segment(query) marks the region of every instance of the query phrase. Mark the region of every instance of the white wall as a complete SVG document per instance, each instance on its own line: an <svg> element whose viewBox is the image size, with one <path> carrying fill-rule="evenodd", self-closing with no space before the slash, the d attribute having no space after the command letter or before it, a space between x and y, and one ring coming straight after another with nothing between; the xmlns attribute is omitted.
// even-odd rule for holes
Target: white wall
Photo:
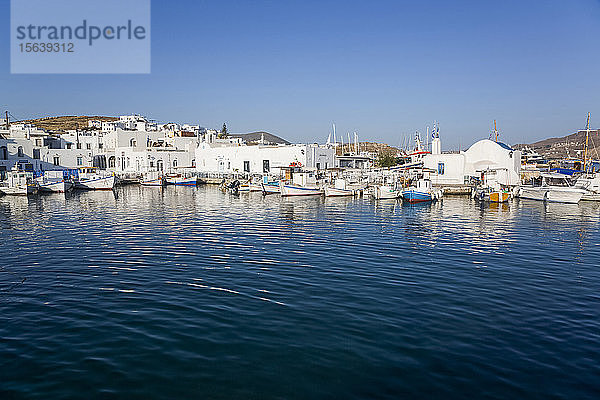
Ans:
<svg viewBox="0 0 600 400"><path fill-rule="evenodd" d="M277 173L281 167L286 167L295 162L299 162L303 167L316 168L318 163L321 169L334 166L334 150L311 145L267 146L260 145L252 146L214 146L205 142L201 142L196 150L196 169L200 172L248 172L252 174L263 174L263 161L268 160L270 172ZM244 171L244 161L249 162L250 171Z"/></svg>
<svg viewBox="0 0 600 400"><path fill-rule="evenodd" d="M433 169L437 171L440 163L444 163L444 175L432 174L432 183L437 184L464 184L465 178L474 177L479 177L482 170L489 169L506 169L508 173L499 175L505 177L500 183L507 185L517 185L520 181L521 152L514 150L507 146L487 139L479 141L474 144L467 150L458 154L434 154L426 155L423 160L424 167Z"/></svg>

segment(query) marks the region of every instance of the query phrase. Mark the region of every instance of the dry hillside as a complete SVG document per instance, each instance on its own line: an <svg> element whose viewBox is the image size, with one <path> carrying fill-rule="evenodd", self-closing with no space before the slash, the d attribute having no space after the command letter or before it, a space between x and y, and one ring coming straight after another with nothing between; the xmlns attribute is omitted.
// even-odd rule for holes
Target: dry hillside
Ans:
<svg viewBox="0 0 600 400"><path fill-rule="evenodd" d="M83 129L88 127L88 120L114 121L119 119L115 117L97 116L59 116L57 117L47 117L36 119L18 121L21 123L31 123L42 129L54 132L78 129Z"/></svg>
<svg viewBox="0 0 600 400"><path fill-rule="evenodd" d="M563 137L546 139L527 145L518 144L513 147L520 149L526 146L533 149L548 159L556 159L568 157L578 157L584 147L586 135L586 131L580 131ZM594 158L600 158L600 130L590 130L589 141L589 154Z"/></svg>

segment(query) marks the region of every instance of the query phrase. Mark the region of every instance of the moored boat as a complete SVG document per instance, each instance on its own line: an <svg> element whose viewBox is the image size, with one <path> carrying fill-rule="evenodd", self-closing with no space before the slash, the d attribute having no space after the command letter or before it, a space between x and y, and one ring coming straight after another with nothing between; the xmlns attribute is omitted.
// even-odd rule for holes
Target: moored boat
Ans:
<svg viewBox="0 0 600 400"><path fill-rule="evenodd" d="M139 183L143 186L162 187L166 184L166 180L156 171L151 171L153 172L148 172L144 174Z"/></svg>
<svg viewBox="0 0 600 400"><path fill-rule="evenodd" d="M480 183L472 192L472 197L480 201L496 203L503 203L508 201L511 197L511 193L508 185L502 184L500 180L503 175L500 173L507 170L505 169L491 169L490 168L481 171L481 176Z"/></svg>
<svg viewBox="0 0 600 400"><path fill-rule="evenodd" d="M52 170L50 171L45 171L41 172L41 176L39 176L36 180L39 186L39 190L42 192L63 193L68 192L73 189L74 185L72 181L68 177L67 171L61 171Z"/></svg>
<svg viewBox="0 0 600 400"><path fill-rule="evenodd" d="M193 176L194 177L176 177L171 180L171 184L178 186L197 186L198 182L198 181L197 177Z"/></svg>
<svg viewBox="0 0 600 400"><path fill-rule="evenodd" d="M323 194L323 190L317 187L307 187L288 183L280 182L280 192L282 196L302 196L321 195Z"/></svg>
<svg viewBox="0 0 600 400"><path fill-rule="evenodd" d="M534 180L532 185L522 185L517 192L520 198L542 201L574 204L578 203L586 192L586 190L571 186L568 180L569 176L554 172L545 172L540 175L541 179L541 185L536 185Z"/></svg>
<svg viewBox="0 0 600 400"><path fill-rule="evenodd" d="M252 192L259 192L263 191L262 184L252 182L248 182L248 183L241 184L239 188L239 192L247 192L245 193Z"/></svg>
<svg viewBox="0 0 600 400"><path fill-rule="evenodd" d="M38 186L31 172L15 171L11 171L7 173L6 180L0 182L0 193L6 195L26 196L38 193Z"/></svg>
<svg viewBox="0 0 600 400"><path fill-rule="evenodd" d="M442 195L442 191L439 189L433 189L431 181L429 178L424 177L419 179L418 179L415 186L411 186L406 189L402 191L402 196L404 200L410 203L430 202L432 201L441 199Z"/></svg>
<svg viewBox="0 0 600 400"><path fill-rule="evenodd" d="M76 189L85 190L111 190L115 187L116 181L114 174L109 173L92 168L80 168L78 172L78 178L76 179L74 184Z"/></svg>
<svg viewBox="0 0 600 400"><path fill-rule="evenodd" d="M394 185L375 185L371 187L370 194L376 199L399 199L402 195L402 191L398 190Z"/></svg>
<svg viewBox="0 0 600 400"><path fill-rule="evenodd" d="M353 189L348 187L345 179L336 179L333 186L328 186L324 188L325 197L335 197L350 196L354 196L357 192Z"/></svg>
<svg viewBox="0 0 600 400"><path fill-rule="evenodd" d="M582 175L575 181L574 187L582 189L586 191L581 200L588 201L600 201L600 173L596 172L596 173Z"/></svg>
<svg viewBox="0 0 600 400"><path fill-rule="evenodd" d="M269 182L264 183L266 182L261 183L261 187L263 194L263 195L274 194L280 194L281 192L280 188L279 181L267 181Z"/></svg>

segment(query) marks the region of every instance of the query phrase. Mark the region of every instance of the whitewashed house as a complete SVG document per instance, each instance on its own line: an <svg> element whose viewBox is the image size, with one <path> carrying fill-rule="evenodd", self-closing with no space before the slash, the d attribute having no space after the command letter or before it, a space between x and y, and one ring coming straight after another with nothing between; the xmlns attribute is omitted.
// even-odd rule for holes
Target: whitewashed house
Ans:
<svg viewBox="0 0 600 400"><path fill-rule="evenodd" d="M195 153L196 171L209 173L213 172L230 173L238 172L251 174L274 173L279 173L283 167L288 167L292 165L298 165L306 168L323 169L335 167L335 150L330 147L326 147L315 144L273 145L243 145L240 138L215 139L212 133L207 133L207 140L199 143Z"/></svg>

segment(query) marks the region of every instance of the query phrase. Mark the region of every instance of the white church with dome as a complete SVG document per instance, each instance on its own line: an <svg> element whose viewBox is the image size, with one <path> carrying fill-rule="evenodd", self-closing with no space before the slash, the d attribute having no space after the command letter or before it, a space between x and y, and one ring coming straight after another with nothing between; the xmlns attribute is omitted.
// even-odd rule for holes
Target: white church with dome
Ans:
<svg viewBox="0 0 600 400"><path fill-rule="evenodd" d="M432 141L431 154L426 155L423 159L423 167L435 170L438 174L432 174L431 178L433 185L464 185L473 177L480 177L483 170L494 170L498 182L504 185L514 186L520 184L521 160L521 152L503 143L487 139L476 142L467 150L456 153L442 153L439 134Z"/></svg>

